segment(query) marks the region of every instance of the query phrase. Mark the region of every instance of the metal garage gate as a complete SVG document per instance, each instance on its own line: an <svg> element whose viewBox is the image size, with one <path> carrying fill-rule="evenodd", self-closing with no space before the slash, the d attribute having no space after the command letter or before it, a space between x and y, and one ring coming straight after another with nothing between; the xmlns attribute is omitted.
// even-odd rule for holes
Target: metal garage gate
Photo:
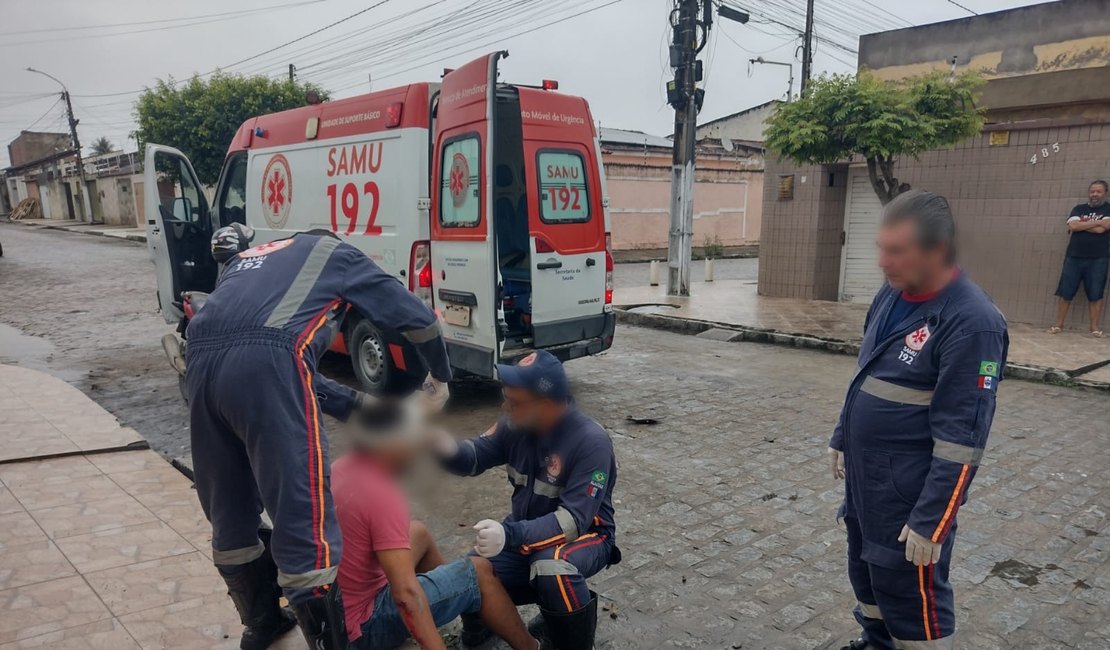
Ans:
<svg viewBox="0 0 1110 650"><path fill-rule="evenodd" d="M875 242L882 206L870 183L866 168L853 166L849 172L845 216L845 241L842 251L840 282L840 301L869 303L884 281L883 275L878 266L878 258Z"/></svg>

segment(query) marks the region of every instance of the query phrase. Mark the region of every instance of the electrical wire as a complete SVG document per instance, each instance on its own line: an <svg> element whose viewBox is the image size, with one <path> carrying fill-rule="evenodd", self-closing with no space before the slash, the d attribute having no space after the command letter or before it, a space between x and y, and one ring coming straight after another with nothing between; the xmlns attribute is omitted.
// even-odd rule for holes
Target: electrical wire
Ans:
<svg viewBox="0 0 1110 650"><path fill-rule="evenodd" d="M947 0L947 2L964 10L975 16L981 15L979 13L959 3L954 0Z"/></svg>

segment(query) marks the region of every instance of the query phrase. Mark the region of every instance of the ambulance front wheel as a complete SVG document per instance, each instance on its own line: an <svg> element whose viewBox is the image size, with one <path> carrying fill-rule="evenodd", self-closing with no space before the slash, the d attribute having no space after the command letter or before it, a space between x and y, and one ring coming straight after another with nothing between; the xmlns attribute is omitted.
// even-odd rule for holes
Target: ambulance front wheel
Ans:
<svg viewBox="0 0 1110 650"><path fill-rule="evenodd" d="M366 391L378 395L391 395L409 392L419 386L423 377L413 375L396 366L389 351L388 341L374 325L365 319L361 319L348 330L347 345L355 374Z"/></svg>

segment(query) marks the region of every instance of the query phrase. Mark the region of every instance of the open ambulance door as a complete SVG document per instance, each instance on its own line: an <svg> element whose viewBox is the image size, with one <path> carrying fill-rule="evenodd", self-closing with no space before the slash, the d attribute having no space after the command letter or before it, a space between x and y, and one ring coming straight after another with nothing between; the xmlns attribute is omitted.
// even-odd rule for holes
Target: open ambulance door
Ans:
<svg viewBox="0 0 1110 650"><path fill-rule="evenodd" d="M146 147L144 169L144 214L148 246L156 271L160 307L167 323L177 324L183 316L181 294L186 291L212 292L219 270L211 254L211 238L213 230L206 197L189 160L179 151L170 147L151 144Z"/></svg>
<svg viewBox="0 0 1110 650"><path fill-rule="evenodd" d="M444 75L439 93L435 132L433 165L431 236L434 302L443 319L442 325L452 364L456 368L484 377L493 377L500 350L500 307L497 303L497 265L491 200L494 120L493 115L498 60L508 53L496 51Z"/></svg>

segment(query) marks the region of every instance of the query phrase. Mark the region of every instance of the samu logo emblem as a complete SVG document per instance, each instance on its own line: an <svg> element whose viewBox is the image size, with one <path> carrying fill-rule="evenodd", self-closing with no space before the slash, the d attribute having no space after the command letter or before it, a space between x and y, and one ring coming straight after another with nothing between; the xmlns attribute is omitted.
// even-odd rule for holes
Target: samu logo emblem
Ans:
<svg viewBox="0 0 1110 650"><path fill-rule="evenodd" d="M906 347L915 352L922 350L930 336L930 331L927 324L907 335L904 341Z"/></svg>

